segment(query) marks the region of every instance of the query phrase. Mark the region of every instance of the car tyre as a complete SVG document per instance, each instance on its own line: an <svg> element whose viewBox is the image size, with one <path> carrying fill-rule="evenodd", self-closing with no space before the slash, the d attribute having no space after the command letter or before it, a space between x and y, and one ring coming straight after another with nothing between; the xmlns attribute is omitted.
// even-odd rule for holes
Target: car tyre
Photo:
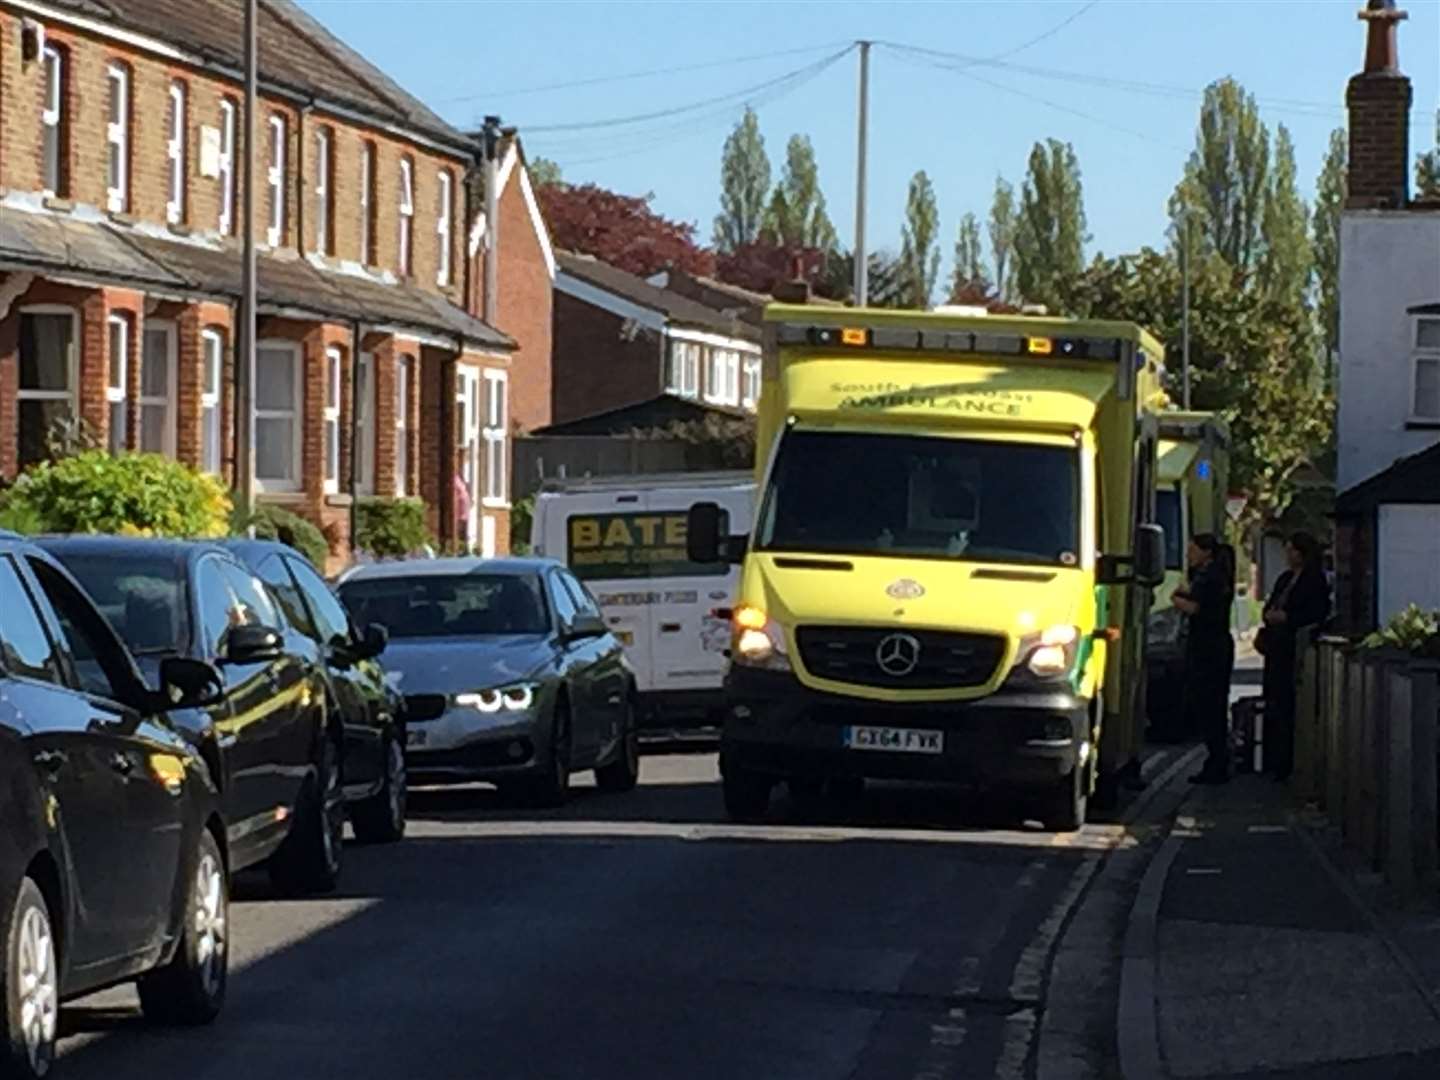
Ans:
<svg viewBox="0 0 1440 1080"><path fill-rule="evenodd" d="M552 722L552 729L548 752L541 767L541 771L528 785L529 802L536 807L555 808L564 805L569 799L572 743L572 727L569 706L562 702L557 704Z"/></svg>
<svg viewBox="0 0 1440 1080"><path fill-rule="evenodd" d="M142 977L137 987L145 1019L158 1024L195 1026L210 1023L219 1015L224 1003L228 976L228 872L215 836L206 828L201 834L195 866L186 895L180 944L170 964Z"/></svg>
<svg viewBox="0 0 1440 1080"><path fill-rule="evenodd" d="M734 822L753 822L762 819L768 810L774 785L773 778L744 767L722 755L722 789L727 816Z"/></svg>
<svg viewBox="0 0 1440 1080"><path fill-rule="evenodd" d="M37 1080L48 1075L53 1065L58 1024L60 991L56 940L47 903L36 883L27 876L22 882L8 922L3 966L0 970L0 997L4 1006L4 1037L0 1047L0 1075L25 1080Z"/></svg>
<svg viewBox="0 0 1440 1080"><path fill-rule="evenodd" d="M345 812L339 747L334 739L326 737L323 741L318 772L303 794L290 833L272 860L270 870L272 880L279 889L289 894L310 894L331 892L336 888L341 873Z"/></svg>
<svg viewBox="0 0 1440 1080"><path fill-rule="evenodd" d="M633 699L627 698L622 725L622 736L614 761L595 770L596 782L600 790L609 793L622 793L631 791L637 786L640 768L639 736Z"/></svg>
<svg viewBox="0 0 1440 1080"><path fill-rule="evenodd" d="M404 750L400 742L393 738L386 738L382 750L385 772L381 790L376 795L354 806L350 813L352 827L357 841L367 844L393 843L402 839L405 835L407 820L408 788Z"/></svg>

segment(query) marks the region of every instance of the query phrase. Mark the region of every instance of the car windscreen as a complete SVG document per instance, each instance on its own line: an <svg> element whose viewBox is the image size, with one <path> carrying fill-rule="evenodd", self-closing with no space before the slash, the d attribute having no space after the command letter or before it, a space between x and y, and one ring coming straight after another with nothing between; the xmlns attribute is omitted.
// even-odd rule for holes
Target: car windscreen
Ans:
<svg viewBox="0 0 1440 1080"><path fill-rule="evenodd" d="M353 580L340 585L339 593L357 625L381 624L393 639L547 633L549 621L538 575L496 574L434 575L418 574Z"/></svg>
<svg viewBox="0 0 1440 1080"><path fill-rule="evenodd" d="M1078 566L1080 487L1078 450L1065 446L888 434L791 431L783 438L756 529L758 550L909 557L1029 564Z"/></svg>
<svg viewBox="0 0 1440 1080"><path fill-rule="evenodd" d="M1174 570L1183 569L1185 541L1183 533L1180 492L1174 488L1162 488L1157 493L1157 523L1163 528L1165 535L1166 561L1167 569Z"/></svg>
<svg viewBox="0 0 1440 1080"><path fill-rule="evenodd" d="M136 655L153 655L183 652L189 640L189 615L182 567L172 558L122 554L74 555L58 552L57 557L83 587L114 629Z"/></svg>

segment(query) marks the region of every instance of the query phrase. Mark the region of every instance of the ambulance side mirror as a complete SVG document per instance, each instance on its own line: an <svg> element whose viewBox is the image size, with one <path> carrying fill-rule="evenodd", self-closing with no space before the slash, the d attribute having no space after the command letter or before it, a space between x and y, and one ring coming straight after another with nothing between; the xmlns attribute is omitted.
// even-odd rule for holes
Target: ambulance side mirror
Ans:
<svg viewBox="0 0 1440 1080"><path fill-rule="evenodd" d="M700 565L712 565L718 563L738 563L743 559L747 546L746 537L732 537L728 535L729 516L719 504L706 502L692 505L687 514L687 558L692 563Z"/></svg>
<svg viewBox="0 0 1440 1080"><path fill-rule="evenodd" d="M1157 587L1164 581L1166 569L1165 533L1161 526L1154 524L1142 524L1137 531L1134 564L1134 575L1137 582L1148 589Z"/></svg>

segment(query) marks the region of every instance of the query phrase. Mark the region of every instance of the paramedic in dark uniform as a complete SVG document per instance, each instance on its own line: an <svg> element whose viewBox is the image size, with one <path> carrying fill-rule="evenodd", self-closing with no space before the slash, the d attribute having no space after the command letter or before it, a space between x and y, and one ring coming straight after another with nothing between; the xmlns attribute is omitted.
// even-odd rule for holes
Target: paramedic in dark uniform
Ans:
<svg viewBox="0 0 1440 1080"><path fill-rule="evenodd" d="M1228 714L1230 685L1234 662L1234 644L1229 625L1233 598L1233 580L1227 580L1227 564L1221 545L1213 534L1197 534L1186 550L1190 569L1189 584L1175 591L1174 606L1189 618L1189 626L1183 707L1192 714L1187 728L1202 731L1209 754L1202 770L1190 779L1196 783L1223 783L1229 779Z"/></svg>

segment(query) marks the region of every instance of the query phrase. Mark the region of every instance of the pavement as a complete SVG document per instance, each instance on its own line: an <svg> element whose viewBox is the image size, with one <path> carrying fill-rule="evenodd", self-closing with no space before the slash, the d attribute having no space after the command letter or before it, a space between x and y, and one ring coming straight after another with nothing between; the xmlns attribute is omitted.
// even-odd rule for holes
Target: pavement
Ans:
<svg viewBox="0 0 1440 1080"><path fill-rule="evenodd" d="M714 750L665 753L652 744L635 793L602 794L583 776L570 806L555 811L522 810L484 787L415 792L409 837L395 846L347 848L342 888L333 896L297 901L272 897L263 877L242 877L232 909L232 975L226 1011L210 1029L165 1031L143 1025L130 987L75 1002L64 1011L58 1075L70 1080L149 1080L158 1075L204 1080L247 1080L267 1076L314 1080L531 1080L922 1080L1033 1077L1069 1006L1052 1003L1051 958L1090 882L1112 852L1134 850L1141 829L1136 808L1061 838L1024 823L1017 811L939 788L883 784L844 804L779 801L764 824L740 826L725 822ZM1068 998L1094 1010L1090 1031L1111 1027L1119 970L1113 966ZM1066 1051L1096 1069L1107 1052L1102 1039ZM1174 751L1156 757L1150 768L1178 767Z"/></svg>
<svg viewBox="0 0 1440 1080"><path fill-rule="evenodd" d="M1127 931L1118 1016L1119 1065L1124 1080L1176 1078L1304 1078L1308 1080L1407 1080L1440 1076L1440 998L1435 994L1436 921L1431 912L1402 917L1378 908L1343 863L1326 847L1323 828L1292 800L1286 788L1266 776L1240 775L1224 786L1194 788L1181 795L1172 830L1150 862L1136 895ZM1242 669L1240 683L1253 682Z"/></svg>

